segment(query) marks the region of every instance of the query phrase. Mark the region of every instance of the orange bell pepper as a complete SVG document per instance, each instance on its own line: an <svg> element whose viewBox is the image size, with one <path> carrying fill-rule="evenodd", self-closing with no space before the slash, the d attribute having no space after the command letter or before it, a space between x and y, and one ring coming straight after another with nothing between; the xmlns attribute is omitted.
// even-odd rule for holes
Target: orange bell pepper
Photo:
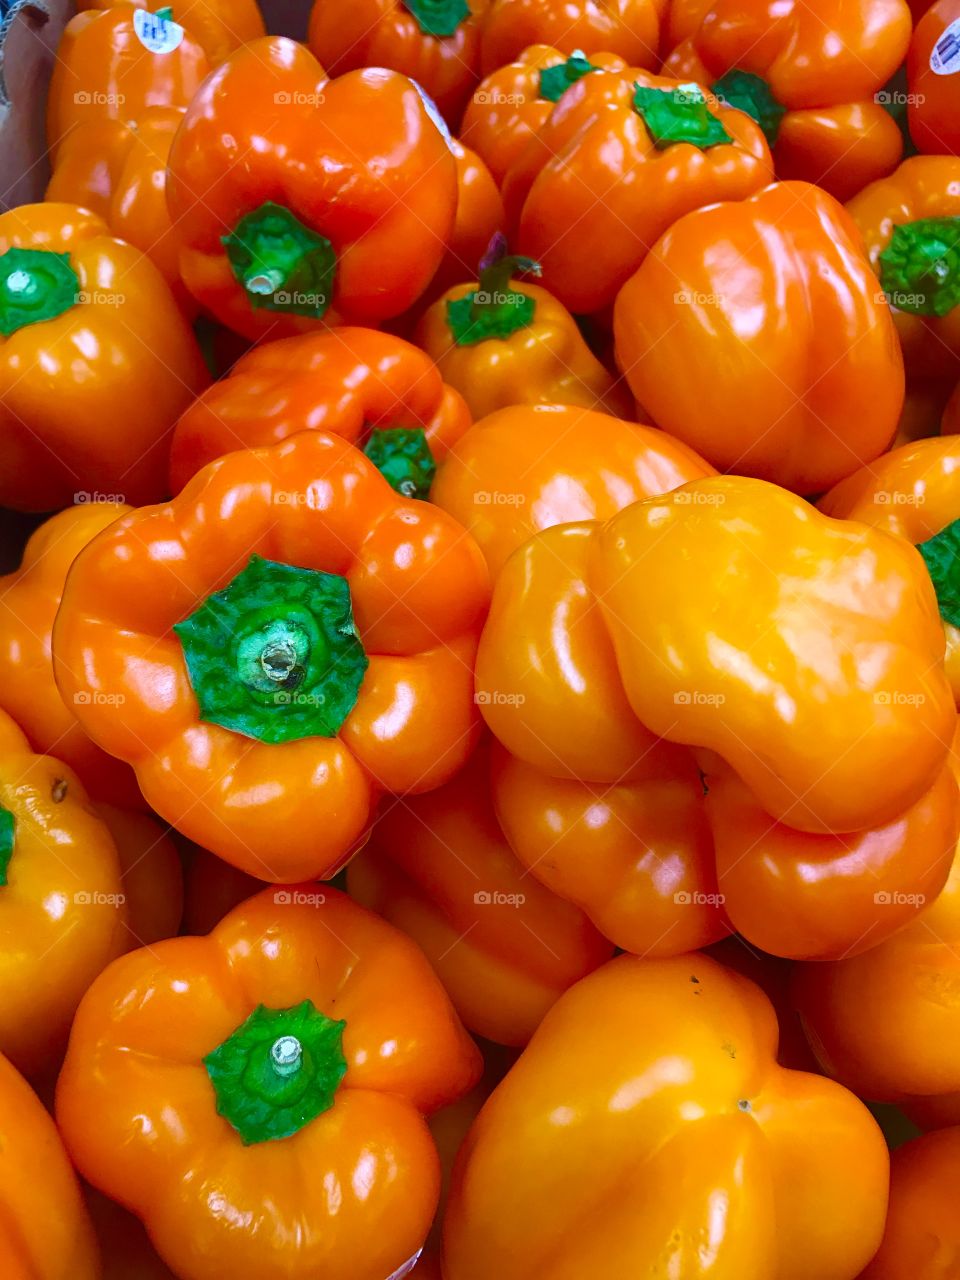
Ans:
<svg viewBox="0 0 960 1280"><path fill-rule="evenodd" d="M591 925L583 913L530 877L509 849L494 813L490 795L488 753L482 749L459 775L440 789L389 808L376 824L369 845L350 864L347 875L348 892L363 905L378 912L418 943L432 964L466 1027L487 1039L506 1045L525 1045L550 1007L567 988L612 956L613 948Z"/></svg>
<svg viewBox="0 0 960 1280"><path fill-rule="evenodd" d="M669 0L615 0L599 3L595 0L493 0L484 22L481 49L482 74L487 75L515 60L527 47L537 44L547 44L569 55L582 51L588 54L607 49L636 67L655 68L657 64L661 21Z"/></svg>
<svg viewBox="0 0 960 1280"><path fill-rule="evenodd" d="M631 1276L664 1274L690 1280L853 1280L880 1244L887 1198L888 1156L882 1134L863 1103L823 1077L783 1069L776 1062L777 1023L770 1001L751 982L696 953L663 961L621 956L577 984L556 1003L521 1057L484 1106L458 1158L445 1221L443 1271L446 1280L563 1280L574 1275Z"/></svg>
<svg viewBox="0 0 960 1280"><path fill-rule="evenodd" d="M847 200L868 183L890 172L901 159L903 146L899 127L883 106L882 88L903 62L911 35L911 15L905 0L864 0L849 6L831 0L789 0L771 7L769 0L673 0L666 47L672 50L663 63L663 73L709 85L724 101L747 112L761 124L774 155L778 177L815 182L840 200Z"/></svg>
<svg viewBox="0 0 960 1280"><path fill-rule="evenodd" d="M588 58L580 52L571 56L548 44L533 44L521 52L515 60L492 71L481 83L467 104L460 132L461 141L474 149L486 163L498 185L502 184L508 172L519 159L530 140L545 124L556 104L571 85L593 70L623 71L627 65L621 57L606 52L592 53Z"/></svg>
<svg viewBox="0 0 960 1280"><path fill-rule="evenodd" d="M908 87L908 117L910 134L918 150L933 155L960 154L960 58L957 45L960 38L960 3L956 0L937 0L918 21L911 41L907 63Z"/></svg>
<svg viewBox="0 0 960 1280"><path fill-rule="evenodd" d="M960 1257L960 1220L955 1209L960 1195L960 1127L952 1127L908 1141L892 1153L889 1209L882 1242L879 1251L861 1275L860 1280L942 1280L950 1275Z"/></svg>
<svg viewBox="0 0 960 1280"><path fill-rule="evenodd" d="M330 80L307 49L283 37L268 37L239 48L208 80L192 101L169 156L168 203L181 240L180 271L188 290L221 322L252 339L284 336L336 322L374 324L407 310L423 292L440 263L454 223L457 199L456 161L417 85L398 73L372 68Z"/></svg>
<svg viewBox="0 0 960 1280"><path fill-rule="evenodd" d="M303 430L325 430L363 448L399 492L426 499L437 464L471 424L470 413L459 392L444 383L437 369L422 351L401 339L369 329L343 327L331 331L293 337L257 346L235 363L228 376L213 384L182 416L174 433L171 454L171 487L177 493L200 468L231 451L276 443Z"/></svg>
<svg viewBox="0 0 960 1280"><path fill-rule="evenodd" d="M153 107L145 110L134 127L107 117L79 125L67 136L58 154L56 167L46 191L46 200L78 204L101 216L114 235L141 250L158 268L180 304L190 311L196 306L179 279L179 247L166 202L166 169L173 138L184 116L182 107Z"/></svg>
<svg viewBox="0 0 960 1280"><path fill-rule="evenodd" d="M467 759L479 727L472 686L473 654L489 591L483 558L470 536L445 513L427 504L401 498L363 455L336 435L307 430L272 448L232 453L204 469L170 505L141 509L113 524L80 553L69 576L53 633L57 683L91 737L104 749L134 765L143 794L158 813L189 838L253 874L281 881L332 875L362 837L379 793L427 790L445 781Z"/></svg>
<svg viewBox="0 0 960 1280"><path fill-rule="evenodd" d="M159 499L166 491L166 438L180 412L210 381L198 345L156 268L133 247L114 240L99 217L71 204L24 205L0 215L0 473L0 504L22 511L46 511L78 501L124 500L135 504Z"/></svg>
<svg viewBox="0 0 960 1280"><path fill-rule="evenodd" d="M463 435L440 465L430 497L467 528L477 540L495 577L508 558L525 540L544 528L591 519L606 519L634 501L664 493L690 481L716 473L690 449L661 431L580 409L557 406L516 406L485 417Z"/></svg>
<svg viewBox="0 0 960 1280"><path fill-rule="evenodd" d="M960 707L960 612L954 580L954 548L960 528L960 439L951 435L923 440L896 449L843 481L820 500L819 507L830 516L860 521L904 538L920 548L936 591L946 640L945 669Z"/></svg>
<svg viewBox="0 0 960 1280"><path fill-rule="evenodd" d="M458 193L456 216L448 247L425 296L430 299L438 297L454 284L473 279L479 263L493 236L505 226L505 211L498 187L490 171L480 156L454 139L450 139L450 146L457 165Z"/></svg>
<svg viewBox="0 0 960 1280"><path fill-rule="evenodd" d="M54 1123L35 1093L10 1064L0 1055L0 1131L4 1136L0 1151L0 1174L3 1188L0 1221L0 1271L7 1280L101 1280L101 1270L95 1236L77 1180Z"/></svg>
<svg viewBox="0 0 960 1280"><path fill-rule="evenodd" d="M960 377L960 158L941 156L916 156L905 161L892 175L867 187L847 206L864 240L870 261L890 302L909 375L928 377Z"/></svg>
<svg viewBox="0 0 960 1280"><path fill-rule="evenodd" d="M76 1005L92 980L126 946L125 899L117 850L106 822L96 813L75 773L52 756L33 755L23 734L9 717L0 713L0 910L4 919L0 952L3 998L0 1002L0 1051L22 1071L35 1076L54 1064L64 1048Z"/></svg>
<svg viewBox="0 0 960 1280"><path fill-rule="evenodd" d="M235 48L265 35L265 27L257 0L179 0L173 10L173 16L202 46L212 68L219 66ZM138 9L150 10L157 0L78 0L76 7L80 13L92 9L109 9L120 3L128 2Z"/></svg>
<svg viewBox="0 0 960 1280"><path fill-rule="evenodd" d="M883 452L894 434L904 397L904 369L893 322L849 216L828 194L806 183L777 183L750 199L699 210L675 223L619 294L614 314L617 359L636 397L658 425L686 442L719 468L766 479L803 494L820 492Z"/></svg>
<svg viewBox="0 0 960 1280"><path fill-rule="evenodd" d="M309 19L308 44L316 57L336 75L365 67L382 66L401 72L420 84L452 126L456 124L479 77L479 49L482 26L491 0L354 0L345 7L340 0L314 0Z"/></svg>
<svg viewBox="0 0 960 1280"><path fill-rule="evenodd" d="M423 955L406 936L328 887L305 884L294 890L268 889L231 912L206 938L175 938L124 956L92 985L78 1012L57 1090L57 1118L70 1154L85 1179L141 1216L160 1255L182 1280L211 1280L229 1274L240 1280L358 1280L391 1274L418 1253L429 1229L439 1192L439 1158L423 1117L466 1093L480 1076L481 1060Z"/></svg>
<svg viewBox="0 0 960 1280"><path fill-rule="evenodd" d="M509 172L504 187L504 200L518 251L542 263L544 285L575 313L593 313L609 305L661 235L686 213L718 201L741 201L773 180L773 164L761 128L747 115L706 98L700 88L628 67L618 72L583 75L565 94Z"/></svg>
<svg viewBox="0 0 960 1280"><path fill-rule="evenodd" d="M68 23L58 48L50 84L47 108L47 145L54 163L63 141L73 128L105 117L129 124L138 121L145 110L152 107L187 107L212 67L200 41L169 17L169 9L150 14L133 3L116 3L105 9L93 9L80 13Z"/></svg>
<svg viewBox="0 0 960 1280"><path fill-rule="evenodd" d="M455 286L427 310L418 326L416 341L437 365L443 378L463 394L474 419L520 404L575 404L625 418L633 408L627 387L613 377L589 349L572 315L547 290L511 277L522 272L541 274L537 262L507 254L505 237L498 235L480 264L479 280Z"/></svg>
<svg viewBox="0 0 960 1280"><path fill-rule="evenodd" d="M97 502L77 505L55 515L41 525L28 539L20 568L0 578L0 708L11 716L25 733L34 751L55 754L75 771L92 797L127 807L144 806L133 771L98 748L83 731L71 708L64 701L54 681L51 654L53 625L68 571L78 553L90 540L131 508L122 504Z"/></svg>

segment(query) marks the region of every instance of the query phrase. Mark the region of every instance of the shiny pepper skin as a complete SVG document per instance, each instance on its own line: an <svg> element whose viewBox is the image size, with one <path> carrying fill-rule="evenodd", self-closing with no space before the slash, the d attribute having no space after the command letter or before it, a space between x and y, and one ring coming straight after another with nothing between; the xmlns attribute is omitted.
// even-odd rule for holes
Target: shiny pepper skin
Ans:
<svg viewBox="0 0 960 1280"><path fill-rule="evenodd" d="M525 48L535 44L548 44L569 55L581 50L589 55L601 50L608 50L636 67L652 68L656 66L661 22L668 0L494 0L484 22L481 52L482 74L487 75L517 58Z"/></svg>
<svg viewBox="0 0 960 1280"><path fill-rule="evenodd" d="M257 0L183 0L175 6L174 19L199 41L208 57L211 69L215 69L232 52L243 44L261 37L265 34L264 23ZM129 2L136 8L153 12L157 0L78 0L77 11L110 9L120 3Z"/></svg>
<svg viewBox="0 0 960 1280"><path fill-rule="evenodd" d="M960 66L951 53L957 33L956 23L960 17L960 2L956 0L937 0L918 21L911 42L907 63L908 85L908 117L911 136L919 152L937 156L945 154L960 155Z"/></svg>

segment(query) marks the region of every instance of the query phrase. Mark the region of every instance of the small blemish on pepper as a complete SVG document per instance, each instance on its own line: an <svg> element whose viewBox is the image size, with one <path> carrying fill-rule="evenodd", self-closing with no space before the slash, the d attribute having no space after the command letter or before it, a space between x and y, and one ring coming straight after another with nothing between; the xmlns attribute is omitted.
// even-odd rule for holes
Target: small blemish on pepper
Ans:
<svg viewBox="0 0 960 1280"><path fill-rule="evenodd" d="M54 803L61 803L66 797L68 789L68 784L66 779L58 778L54 780L51 790L51 797Z"/></svg>

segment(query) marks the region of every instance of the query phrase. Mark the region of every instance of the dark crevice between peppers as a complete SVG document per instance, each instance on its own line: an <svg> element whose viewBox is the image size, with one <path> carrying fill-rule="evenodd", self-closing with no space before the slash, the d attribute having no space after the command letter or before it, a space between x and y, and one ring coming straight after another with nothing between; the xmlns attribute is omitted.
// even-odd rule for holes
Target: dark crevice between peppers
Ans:
<svg viewBox="0 0 960 1280"><path fill-rule="evenodd" d="M760 127L770 148L775 146L786 110L774 97L766 81L757 75L734 68L713 84L712 91L725 105L742 111L753 119Z"/></svg>
<svg viewBox="0 0 960 1280"><path fill-rule="evenodd" d="M69 261L69 254L44 250L11 248L0 257L0 332L8 336L29 325L53 319L69 310L80 300L80 282Z"/></svg>
<svg viewBox="0 0 960 1280"><path fill-rule="evenodd" d="M634 108L644 123L656 148L662 150L679 143L688 143L703 149L733 141L721 121L711 113L699 88L694 85L685 85L675 89L659 89L635 85Z"/></svg>
<svg viewBox="0 0 960 1280"><path fill-rule="evenodd" d="M373 429L364 448L364 453L377 468L395 491L408 498L427 500L436 472L436 466L424 428L405 428Z"/></svg>
<svg viewBox="0 0 960 1280"><path fill-rule="evenodd" d="M369 663L356 630L349 585L344 577L270 561L255 555L223 591L212 594L191 616L173 627L182 645L191 684L199 705L201 719L263 742L276 744L314 736L335 737L355 705Z"/></svg>
<svg viewBox="0 0 960 1280"><path fill-rule="evenodd" d="M336 1092L348 1068L341 1044L346 1022L329 1019L308 999L296 1006L280 1010L258 1006L243 1024L202 1060L215 1091L217 1112L231 1124L245 1145L290 1137L333 1106Z"/></svg>
<svg viewBox="0 0 960 1280"><path fill-rule="evenodd" d="M597 70L580 51L573 53L565 62L543 69L540 73L539 84L539 98L551 102L558 102L568 88L588 74Z"/></svg>
<svg viewBox="0 0 960 1280"><path fill-rule="evenodd" d="M16 823L14 814L0 805L0 886L5 886L8 881L8 871L10 862L14 852L15 842L15 829Z"/></svg>
<svg viewBox="0 0 960 1280"><path fill-rule="evenodd" d="M338 258L330 241L307 227L286 207L267 201L257 209L241 218L234 231L222 238L233 273L245 291L253 308L320 318L325 314L331 304Z"/></svg>
<svg viewBox="0 0 960 1280"><path fill-rule="evenodd" d="M457 346L472 345L491 339L504 339L533 322L536 309L536 299L520 291L510 289L512 277L518 274L541 275L541 265L533 259L508 254L507 239L499 231L493 238L479 268L478 279L479 288L458 299L447 302L447 322Z"/></svg>
<svg viewBox="0 0 960 1280"><path fill-rule="evenodd" d="M917 220L895 226L890 243L879 256L881 285L892 305L900 310L920 315L945 316L960 303L960 216Z"/></svg>
<svg viewBox="0 0 960 1280"><path fill-rule="evenodd" d="M465 0L402 0L403 6L414 18L423 34L436 37L443 38L454 35L463 22L470 17L470 9Z"/></svg>
<svg viewBox="0 0 960 1280"><path fill-rule="evenodd" d="M960 627L960 518L951 523L929 540L918 545L918 549L925 562L935 590L942 619L955 626Z"/></svg>

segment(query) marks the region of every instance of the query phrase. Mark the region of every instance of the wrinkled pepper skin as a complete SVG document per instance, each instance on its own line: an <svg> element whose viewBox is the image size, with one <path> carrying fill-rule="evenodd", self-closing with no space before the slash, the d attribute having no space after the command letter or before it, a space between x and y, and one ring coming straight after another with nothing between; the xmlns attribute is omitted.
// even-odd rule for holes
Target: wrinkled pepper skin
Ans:
<svg viewBox="0 0 960 1280"><path fill-rule="evenodd" d="M903 538L914 545L925 543L960 518L960 438L949 435L917 441L894 450L849 477L823 497L818 505L827 515L862 522ZM946 645L945 668L957 702L960 707L960 629L944 614L953 614L945 596L940 605Z"/></svg>
<svg viewBox="0 0 960 1280"><path fill-rule="evenodd" d="M265 28L257 0L180 0L174 10L174 19L194 36L204 49L212 69L218 67L237 47L264 36ZM151 11L156 0L78 0L76 7L79 12L113 8L119 3L130 3L136 8Z"/></svg>
<svg viewBox="0 0 960 1280"><path fill-rule="evenodd" d="M417 329L416 341L437 365L444 379L464 396L474 420L516 405L561 404L578 406L618 417L630 416L633 405L626 383L612 375L589 349L571 313L549 291L525 280L511 280L503 297L510 299L522 296L533 302L532 319L504 337L495 336L461 344L449 320L449 307L471 297L491 297L495 307L498 294L485 295L480 281L456 285L426 311Z"/></svg>
<svg viewBox="0 0 960 1280"><path fill-rule="evenodd" d="M480 1076L482 1062L424 957L409 939L335 890L305 883L294 892L270 888L237 908L206 937L171 939L133 953L113 965L88 991L77 1017L57 1091L57 1118L70 1154L85 1178L141 1216L160 1255L182 1280L212 1280L230 1273L240 1280L374 1280L389 1275L416 1254L427 1234L439 1193L440 1162L424 1116L467 1092ZM286 1032L277 1011L303 1012L304 1004L336 1039L319 1042ZM306 1074L304 1109L289 1117L273 1091ZM233 1047L236 1076L213 1076L211 1057ZM292 1038L298 1054L278 1083L276 1051ZM245 1036L248 1018L259 1007L265 1034L253 1041Z"/></svg>
<svg viewBox="0 0 960 1280"><path fill-rule="evenodd" d="M14 722L4 715L0 719L0 833L5 862L0 890L3 944L0 951L3 998L0 1002L0 1050L20 1071L34 1077L54 1067L65 1046L75 1009L91 981L126 945L124 896L119 858L109 828L90 803L75 773L54 757L34 755Z"/></svg>
<svg viewBox="0 0 960 1280"><path fill-rule="evenodd" d="M111 238L101 219L75 205L23 205L0 216L0 314L10 331L0 341L0 504L17 510L42 512L84 501L111 499L136 504L158 500L166 493L167 437L180 413L210 382L199 347L157 269L136 249ZM14 314L17 285L24 276L23 251L28 251L28 271L48 305L45 313L25 308ZM48 262L58 271L48 288Z"/></svg>
<svg viewBox="0 0 960 1280"><path fill-rule="evenodd" d="M904 369L893 321L848 214L827 193L805 183L777 183L750 199L699 210L675 223L618 295L614 319L617 359L636 397L658 425L689 444L718 468L765 479L804 495L823 491L884 451L894 434L904 397Z"/></svg>
<svg viewBox="0 0 960 1280"><path fill-rule="evenodd" d="M907 62L908 89L908 118L911 137L918 151L936 156L944 153L960 156L960 66L949 55L949 44L941 44L944 34L960 17L960 3L956 0L937 0L917 23L910 46ZM945 56L938 59L939 66L950 68L946 73L937 73L931 65L939 46Z"/></svg>
<svg viewBox="0 0 960 1280"><path fill-rule="evenodd" d="M93 9L78 14L68 24L56 52L47 106L47 143L54 164L63 141L74 128L96 119L109 118L127 123L138 120L145 110L154 107L187 107L212 67L200 42L187 30L177 47L165 52L154 52L141 40L134 27L138 4L119 3L105 9Z"/></svg>
<svg viewBox="0 0 960 1280"><path fill-rule="evenodd" d="M184 109L176 107L152 107L144 111L133 128L121 121L105 118L81 124L68 135L58 153L57 163L44 199L77 204L102 217L113 235L140 249L157 267L182 306L195 311L195 304L183 286L179 273L179 247L166 202L166 169L173 138L183 119Z"/></svg>
<svg viewBox="0 0 960 1280"><path fill-rule="evenodd" d="M460 438L440 465L430 498L467 528L480 545L494 578L514 551L533 534L555 525L610 517L630 503L666 492L715 472L688 447L657 430L590 411L556 405L506 408L477 422Z"/></svg>
<svg viewBox="0 0 960 1280"><path fill-rule="evenodd" d="M525 1045L550 1007L567 988L613 956L613 946L594 929L582 912L529 876L509 848L495 816L490 793L488 753L481 749L455 779L437 790L388 809L375 826L369 844L349 865L347 882L352 898L382 915L416 941L431 962L465 1025L473 1032L501 1045Z"/></svg>
<svg viewBox="0 0 960 1280"><path fill-rule="evenodd" d="M515 60L492 71L480 84L467 105L460 131L460 140L476 151L486 163L498 185L502 184L508 172L519 159L530 140L545 124L556 104L555 89L542 81L542 72L569 64L567 54L548 44L534 44L522 51ZM621 57L611 53L593 52L588 59L590 66L612 71L623 71L627 65Z"/></svg>
<svg viewBox="0 0 960 1280"><path fill-rule="evenodd" d="M445 1221L443 1262L445 1279L564 1280L580 1275L676 1275L688 1280L854 1280L881 1241L887 1196L888 1156L881 1132L861 1101L828 1079L781 1068L776 1061L777 1024L773 1008L758 987L699 953L661 961L623 955L577 984L553 1008L521 1057L481 1111L458 1158Z"/></svg>
<svg viewBox="0 0 960 1280"><path fill-rule="evenodd" d="M493 0L484 23L481 50L482 74L487 75L515 60L528 46L545 43L568 55L581 51L589 55L600 50L608 50L634 66L651 69L657 66L661 22L668 0L553 0Z"/></svg>
<svg viewBox="0 0 960 1280"><path fill-rule="evenodd" d="M516 250L541 262L544 286L574 313L591 314L610 305L660 237L684 214L719 201L739 201L761 190L773 180L773 163L761 129L749 116L708 97L705 105L692 102L692 87L630 67L613 74L587 74L568 90L509 172L503 190ZM676 100L678 113L707 116L711 137L704 143L693 141L700 126L694 118L694 132L675 143L664 139L650 114L644 116L634 102L639 86Z"/></svg>
<svg viewBox="0 0 960 1280"><path fill-rule="evenodd" d="M93 799L130 807L143 807L144 802L131 769L97 747L83 731L71 707L65 703L55 683L52 664L52 630L68 570L84 545L132 508L118 503L85 503L68 508L43 523L28 539L20 568L0 578L0 708L15 720L37 753L54 753L74 770Z"/></svg>
<svg viewBox="0 0 960 1280"><path fill-rule="evenodd" d="M101 1280L101 1268L93 1227L84 1204L80 1187L52 1118L28 1084L7 1060L0 1056L0 1174L3 1188L2 1211L0 1215L0 1270L7 1280Z"/></svg>
<svg viewBox="0 0 960 1280"><path fill-rule="evenodd" d="M332 82L307 49L283 37L267 37L238 49L207 81L193 100L172 148L168 173L168 203L181 238L180 270L188 290L221 322L249 338L280 337L334 323L375 324L406 311L423 292L440 263L454 223L457 199L456 163L444 135L431 116L414 82L394 72L376 68L349 73Z"/></svg>
<svg viewBox="0 0 960 1280"><path fill-rule="evenodd" d="M360 448L368 444L371 430L422 428L432 460L440 461L471 424L470 413L460 394L444 382L428 356L407 341L377 331L347 326L328 332L301 335L257 346L235 363L228 376L215 383L184 412L175 429L171 450L170 487L175 494L204 466L232 450L273 445L303 430L320 430L336 434Z"/></svg>
<svg viewBox="0 0 960 1280"><path fill-rule="evenodd" d="M715 751L735 769L771 816L802 831L845 833L893 821L929 789L946 761L956 718L951 688L943 669L944 641L935 593L921 555L902 540L856 523L829 519L783 489L745 478L716 476L625 509L601 528L590 580L601 602L627 696L639 720L668 740ZM690 565L697 565L697 581L712 583L712 592L676 590ZM847 667L847 655L856 655L856 679Z"/></svg>
<svg viewBox="0 0 960 1280"><path fill-rule="evenodd" d="M353 0L347 7L337 0L314 0L309 22L308 43L315 56L335 75L370 66L388 67L418 82L450 123L455 126L480 75L480 38L490 0L466 0L461 4L406 3L402 0ZM433 35L430 30L431 8L443 12L444 35ZM418 10L424 15L423 24L417 16Z"/></svg>
<svg viewBox="0 0 960 1280"><path fill-rule="evenodd" d="M700 81L763 120L779 177L817 183L839 200L847 200L866 184L890 172L902 158L902 136L894 119L883 107L882 87L903 63L911 34L911 16L905 0L812 0L788 0L774 5L767 0L674 0L665 46L672 50L663 63L664 74ZM748 73L748 87L736 73Z"/></svg>
<svg viewBox="0 0 960 1280"><path fill-rule="evenodd" d="M98 745L134 765L143 794L156 811L182 833L253 875L284 881L333 875L361 838L379 793L427 790L447 780L468 757L479 727L472 686L473 656L489 590L486 567L473 539L448 516L429 504L402 499L363 455L336 435L309 430L269 449L235 452L204 469L170 505L141 509L117 522L82 551L70 573L53 632L57 683Z"/></svg>
<svg viewBox="0 0 960 1280"><path fill-rule="evenodd" d="M939 1280L950 1275L960 1257L960 1222L956 1210L960 1187L960 1126L916 1138L903 1144L892 1153L889 1207L883 1240L878 1252L862 1274L861 1280Z"/></svg>

